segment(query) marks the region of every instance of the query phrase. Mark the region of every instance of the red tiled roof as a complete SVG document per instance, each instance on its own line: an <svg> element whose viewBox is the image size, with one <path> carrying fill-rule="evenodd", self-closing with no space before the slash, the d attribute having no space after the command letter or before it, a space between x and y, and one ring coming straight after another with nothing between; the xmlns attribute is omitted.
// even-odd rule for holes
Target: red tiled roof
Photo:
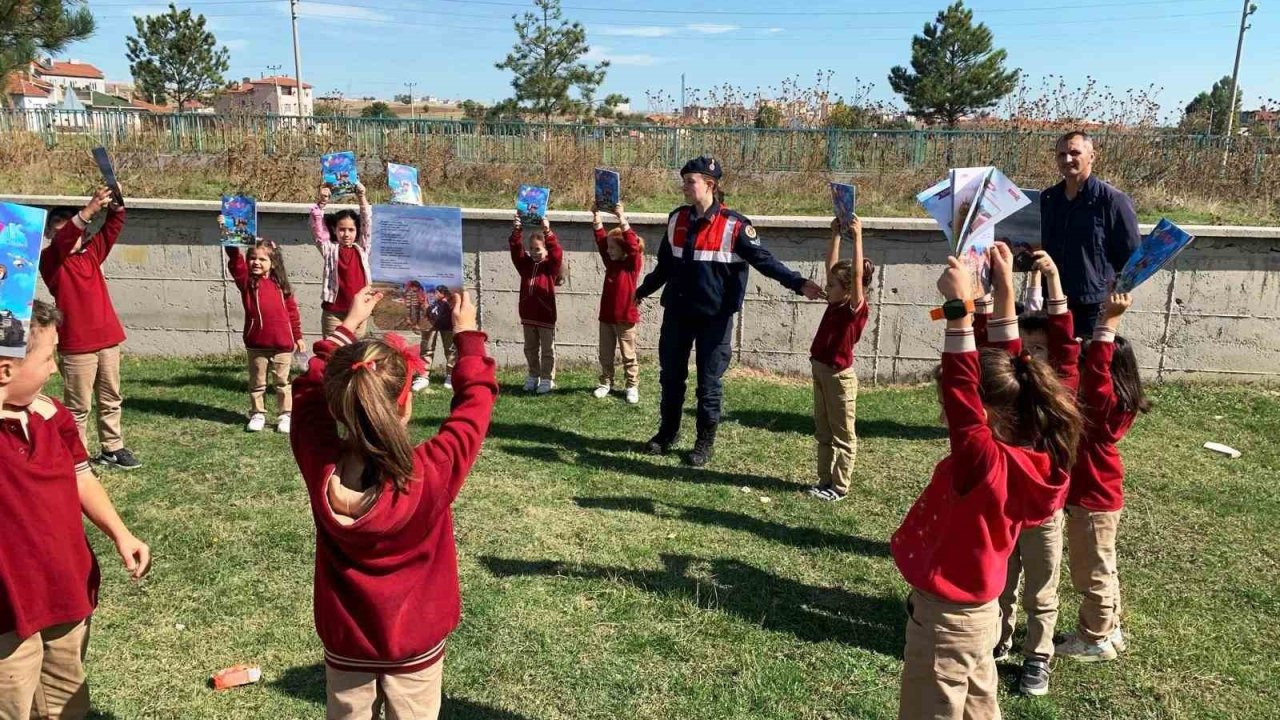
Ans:
<svg viewBox="0 0 1280 720"><path fill-rule="evenodd" d="M42 83L37 82L16 74L11 74L5 78L5 94L39 98L46 98L50 96L50 88Z"/></svg>
<svg viewBox="0 0 1280 720"><path fill-rule="evenodd" d="M91 79L104 79L104 75L101 70L90 64L81 62L70 62L54 61L48 65L36 64L37 71L40 75L82 78Z"/></svg>
<svg viewBox="0 0 1280 720"><path fill-rule="evenodd" d="M254 85L277 85L283 87L296 87L297 84L294 78L283 76L271 76L262 78L249 80L247 84L251 86ZM310 84L305 82L301 84L304 90L314 87ZM241 91L248 91L243 82L241 85Z"/></svg>
<svg viewBox="0 0 1280 720"><path fill-rule="evenodd" d="M155 113L172 113L172 107L153 104L139 99L133 99L131 102L133 106Z"/></svg>

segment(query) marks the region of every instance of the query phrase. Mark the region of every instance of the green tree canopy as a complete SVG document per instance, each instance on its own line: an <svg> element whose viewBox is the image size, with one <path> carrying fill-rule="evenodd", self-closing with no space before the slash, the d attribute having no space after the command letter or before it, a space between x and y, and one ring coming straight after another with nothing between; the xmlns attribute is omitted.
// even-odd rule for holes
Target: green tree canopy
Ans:
<svg viewBox="0 0 1280 720"><path fill-rule="evenodd" d="M1186 106L1180 126L1185 130L1221 134L1225 132L1229 113L1234 112L1238 114L1242 107L1243 91L1238 88L1234 104L1229 102L1231 76L1223 76L1220 80L1216 81L1208 92L1201 92Z"/></svg>
<svg viewBox="0 0 1280 720"><path fill-rule="evenodd" d="M0 0L0 80L12 72L23 70L40 55L60 53L71 43L88 38L95 30L95 22L89 10L81 0Z"/></svg>
<svg viewBox="0 0 1280 720"><path fill-rule="evenodd" d="M510 70L514 76L511 82L514 93L512 100L521 111L539 115L548 123L554 115L590 116L595 92L604 79L608 61L602 61L592 66L580 61L590 50L586 40L586 31L580 23L564 21L558 0L534 0L535 7L541 13L527 12L521 17L513 16L517 40L508 56L495 67ZM578 99L571 98L570 91L577 89Z"/></svg>
<svg viewBox="0 0 1280 720"><path fill-rule="evenodd" d="M187 101L206 99L226 84L223 75L229 69L228 50L224 47L218 48L215 36L207 28L204 15L193 15L190 9L179 10L170 2L168 12L158 15L134 18L137 35L126 37L126 53L137 90L154 103L173 102L180 110Z"/></svg>

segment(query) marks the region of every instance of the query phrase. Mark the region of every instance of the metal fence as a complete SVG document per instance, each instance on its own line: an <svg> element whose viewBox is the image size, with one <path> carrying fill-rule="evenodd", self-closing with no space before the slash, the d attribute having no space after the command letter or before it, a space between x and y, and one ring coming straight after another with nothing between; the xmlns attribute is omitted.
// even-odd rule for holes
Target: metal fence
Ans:
<svg viewBox="0 0 1280 720"><path fill-rule="evenodd" d="M551 152L572 152L599 165L624 168L676 168L697 154L714 154L732 168L756 171L817 171L855 175L995 164L1012 176L1047 171L1056 132L1004 130L865 130L581 125L335 117L323 116L300 118L268 115L154 114L126 111L0 110L0 135L34 134L50 149L76 149L101 145L115 152L150 152L168 154L218 154L240 150L307 158L336 150L352 150L364 158L417 157L434 150L457 162L524 165L544 163ZM1124 168L1123 174L1138 180L1151 179L1172 163L1192 170L1218 166L1236 182L1257 183L1280 174L1280 138L1242 137L1234 139L1179 134L1163 131L1100 132L1094 138L1109 168Z"/></svg>

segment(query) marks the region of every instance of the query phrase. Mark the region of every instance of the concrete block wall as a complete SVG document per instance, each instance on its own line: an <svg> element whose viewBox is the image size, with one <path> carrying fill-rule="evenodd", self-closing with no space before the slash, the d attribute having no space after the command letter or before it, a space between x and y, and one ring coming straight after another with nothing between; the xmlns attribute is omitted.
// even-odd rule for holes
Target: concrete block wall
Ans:
<svg viewBox="0 0 1280 720"><path fill-rule="evenodd" d="M1140 362L1149 376L1269 380L1280 378L1280 228L1187 227L1198 239L1174 264L1141 287L1123 332L1136 344ZM240 351L243 314L217 241L217 202L131 199L126 229L106 268L114 301L128 332L127 351L138 354L197 355ZM865 218L865 252L880 270L871 291L872 306L868 326L857 349L859 374L866 383L895 383L918 380L937 362L942 326L928 321L927 312L937 301L934 283L947 250L931 220ZM490 336L495 356L504 367L523 365L522 336L516 311L518 282L507 253L510 210L464 209L465 282L478 298L482 326ZM733 341L738 364L779 372L808 374L807 352L824 304L803 300L753 270L744 311L738 317ZM566 363L594 363L597 353L597 308L603 272L586 213L553 212L550 217L565 247L570 276L558 292L558 356ZM259 207L261 234L282 244L307 334L319 333L320 257L310 244L305 205L265 203ZM754 217L765 245L789 266L819 282L829 218ZM656 297L643 303L640 339L643 363L655 363L661 310ZM632 222L646 242L646 270L652 268L665 226L665 215L636 214ZM0 196L3 200L46 206L82 203L84 198Z"/></svg>

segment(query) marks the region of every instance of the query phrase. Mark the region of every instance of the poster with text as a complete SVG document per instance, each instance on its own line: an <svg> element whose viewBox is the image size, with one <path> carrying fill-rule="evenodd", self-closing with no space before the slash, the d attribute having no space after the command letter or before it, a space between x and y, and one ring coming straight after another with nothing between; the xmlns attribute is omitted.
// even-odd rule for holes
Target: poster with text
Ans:
<svg viewBox="0 0 1280 720"><path fill-rule="evenodd" d="M385 295L373 312L373 323L382 331L403 331L427 329L428 300L443 286L448 293L460 292L463 282L462 213L460 208L401 205L378 205L373 208L373 219L369 257L373 285Z"/></svg>

